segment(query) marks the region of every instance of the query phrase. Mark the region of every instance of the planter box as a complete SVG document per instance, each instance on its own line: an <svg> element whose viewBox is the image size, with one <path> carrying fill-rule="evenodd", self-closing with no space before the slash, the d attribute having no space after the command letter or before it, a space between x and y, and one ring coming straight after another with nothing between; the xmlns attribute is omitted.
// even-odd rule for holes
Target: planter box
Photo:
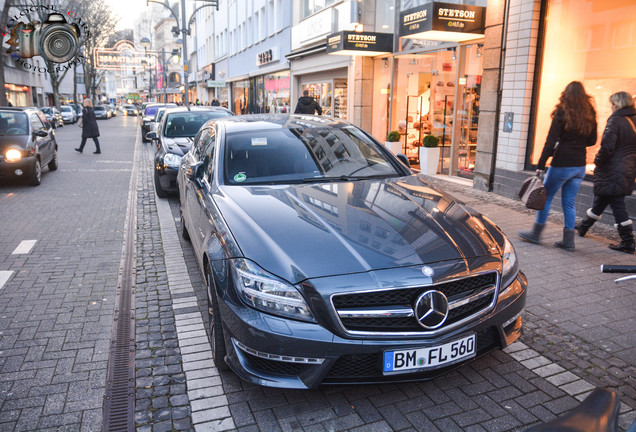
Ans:
<svg viewBox="0 0 636 432"><path fill-rule="evenodd" d="M386 141L385 145L392 153L396 155L399 153L403 153L403 146L401 141L394 142L390 142Z"/></svg>
<svg viewBox="0 0 636 432"><path fill-rule="evenodd" d="M419 151L420 157L420 169L423 174L429 175L433 175L437 174L437 172L440 156L440 147L420 147Z"/></svg>

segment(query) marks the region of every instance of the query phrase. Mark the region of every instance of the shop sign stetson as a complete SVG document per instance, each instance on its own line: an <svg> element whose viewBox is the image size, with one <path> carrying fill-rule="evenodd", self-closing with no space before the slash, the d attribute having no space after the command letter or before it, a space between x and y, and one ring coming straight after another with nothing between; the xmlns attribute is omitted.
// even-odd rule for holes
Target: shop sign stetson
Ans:
<svg viewBox="0 0 636 432"><path fill-rule="evenodd" d="M326 51L327 54L344 55L374 56L391 52L393 48L393 34L368 32L341 31L327 36Z"/></svg>
<svg viewBox="0 0 636 432"><path fill-rule="evenodd" d="M483 37L485 28L485 7L437 2L432 2L400 12L399 36L406 38L434 40L441 41L458 42Z"/></svg>

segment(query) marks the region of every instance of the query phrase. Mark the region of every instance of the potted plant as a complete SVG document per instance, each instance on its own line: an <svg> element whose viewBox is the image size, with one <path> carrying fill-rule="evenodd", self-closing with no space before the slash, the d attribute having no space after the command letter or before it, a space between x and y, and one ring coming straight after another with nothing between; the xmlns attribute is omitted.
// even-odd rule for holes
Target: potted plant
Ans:
<svg viewBox="0 0 636 432"><path fill-rule="evenodd" d="M433 135L428 135L423 138L421 147L420 148L420 169L423 174L432 175L437 174L437 170L440 156L439 138Z"/></svg>
<svg viewBox="0 0 636 432"><path fill-rule="evenodd" d="M402 153L402 145L400 141L401 137L400 133L397 131L392 131L388 133L385 143L385 146L395 154Z"/></svg>

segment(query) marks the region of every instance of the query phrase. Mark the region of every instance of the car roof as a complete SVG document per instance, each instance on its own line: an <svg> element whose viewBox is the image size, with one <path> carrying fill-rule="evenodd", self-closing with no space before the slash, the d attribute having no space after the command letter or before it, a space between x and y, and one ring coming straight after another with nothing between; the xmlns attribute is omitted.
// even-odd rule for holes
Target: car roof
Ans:
<svg viewBox="0 0 636 432"><path fill-rule="evenodd" d="M223 111L228 113L233 114L231 111L223 107L211 106L192 106L190 107L178 106L176 107L168 107L164 115L168 115L168 114L180 112L197 111Z"/></svg>
<svg viewBox="0 0 636 432"><path fill-rule="evenodd" d="M232 133L253 130L259 128L268 129L281 128L291 128L295 124L304 128L319 127L333 127L340 128L346 126L353 126L349 123L341 120L310 115L282 114L249 114L245 115L231 116L215 119L216 122L222 122L225 126L226 132Z"/></svg>

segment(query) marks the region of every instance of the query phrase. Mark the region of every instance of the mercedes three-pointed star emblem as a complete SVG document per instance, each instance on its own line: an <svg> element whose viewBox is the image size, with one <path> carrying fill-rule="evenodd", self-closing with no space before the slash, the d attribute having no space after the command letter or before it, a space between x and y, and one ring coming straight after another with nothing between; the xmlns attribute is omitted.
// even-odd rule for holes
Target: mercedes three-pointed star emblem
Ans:
<svg viewBox="0 0 636 432"><path fill-rule="evenodd" d="M449 306L448 300L442 292L435 290L431 290L425 292L419 296L415 303L414 310L416 318L421 326L428 330L432 330L440 327L446 320L448 316Z"/></svg>

